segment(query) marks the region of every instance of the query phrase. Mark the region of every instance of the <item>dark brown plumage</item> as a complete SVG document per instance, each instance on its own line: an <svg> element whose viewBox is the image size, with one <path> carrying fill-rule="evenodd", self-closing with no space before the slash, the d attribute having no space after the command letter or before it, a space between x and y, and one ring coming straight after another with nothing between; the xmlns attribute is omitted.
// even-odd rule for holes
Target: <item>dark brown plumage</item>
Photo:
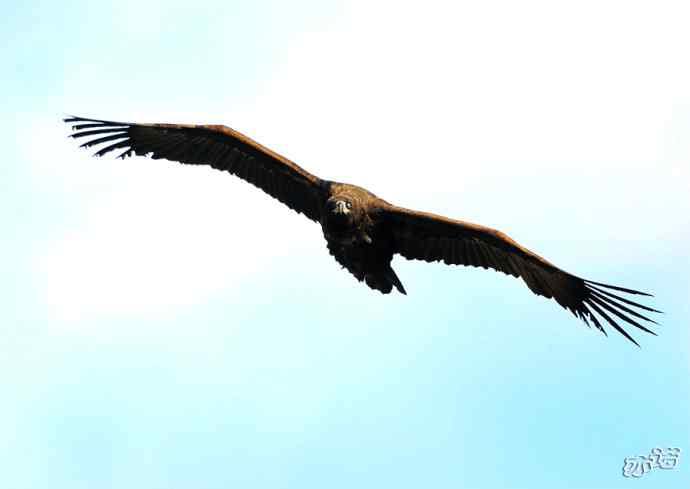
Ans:
<svg viewBox="0 0 690 489"><path fill-rule="evenodd" d="M220 125L143 124L70 117L64 121L72 124L72 138L88 138L82 147L105 144L94 156L101 156L120 149L119 157L138 155L190 164L201 164L229 172L251 183L297 212L321 224L330 254L360 281L385 294L395 288L405 295L405 289L390 265L394 255L399 254L408 259L489 268L523 279L532 292L555 300L589 325L589 320L606 335L600 317L635 344L639 345L616 320L622 320L648 333L656 334L636 320L655 322L633 309L661 312L628 299L619 294L651 295L634 290L585 280L564 271L520 245L504 234L493 229L428 213L410 210L392 205L360 187L319 179L289 160L236 131Z"/></svg>

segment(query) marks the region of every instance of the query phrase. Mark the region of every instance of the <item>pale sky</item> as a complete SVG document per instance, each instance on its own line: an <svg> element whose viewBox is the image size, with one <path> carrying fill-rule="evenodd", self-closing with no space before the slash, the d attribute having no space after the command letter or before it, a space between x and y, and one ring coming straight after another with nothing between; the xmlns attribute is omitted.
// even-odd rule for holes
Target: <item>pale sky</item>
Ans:
<svg viewBox="0 0 690 489"><path fill-rule="evenodd" d="M628 487L633 482L620 475L624 458L671 445L690 453L689 323L690 261L690 66L687 61L689 7L683 2L322 2L317 9L309 2L120 2L110 5L77 1L59 5L12 6L2 24L8 116L0 124L6 133L2 194L5 319L0 338L4 391L0 411L8 487L379 487L560 488ZM495 227L564 269L588 279L654 292L648 304L664 311L657 337L633 332L641 350L613 332L607 338L587 328L552 302L533 296L522 282L493 272L395 260L393 265L410 295L383 296L352 279L328 254L319 227L229 174L164 161L95 159L71 140L61 120L67 114L140 122L222 123L235 128L322 177L362 185L390 202ZM690 466L684 459L676 471L652 471L634 484L641 487L689 487Z"/></svg>

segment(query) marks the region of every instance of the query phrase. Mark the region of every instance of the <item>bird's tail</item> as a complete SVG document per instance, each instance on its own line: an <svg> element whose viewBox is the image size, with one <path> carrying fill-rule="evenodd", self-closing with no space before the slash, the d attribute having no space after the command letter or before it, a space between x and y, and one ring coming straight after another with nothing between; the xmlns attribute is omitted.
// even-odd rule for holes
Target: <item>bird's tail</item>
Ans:
<svg viewBox="0 0 690 489"><path fill-rule="evenodd" d="M388 266L384 272L386 277L390 283L395 286L398 291L404 295L407 295L403 285L392 268L392 267Z"/></svg>
<svg viewBox="0 0 690 489"><path fill-rule="evenodd" d="M390 266L388 266L382 270L375 273L367 273L364 278L367 285L373 289L378 290L384 294L388 294L392 291L393 285L402 294L406 295L406 292L401 282L394 271Z"/></svg>

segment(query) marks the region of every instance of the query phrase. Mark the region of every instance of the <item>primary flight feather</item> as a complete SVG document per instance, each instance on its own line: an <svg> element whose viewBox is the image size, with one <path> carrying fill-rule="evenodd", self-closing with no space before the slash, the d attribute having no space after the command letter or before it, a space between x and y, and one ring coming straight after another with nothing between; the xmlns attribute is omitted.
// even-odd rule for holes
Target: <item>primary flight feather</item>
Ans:
<svg viewBox="0 0 690 489"><path fill-rule="evenodd" d="M107 121L72 116L63 120L72 125L72 138L86 138L81 147L105 145L94 154L99 157L116 150L121 158L137 155L211 167L229 172L251 183L289 207L321 225L330 254L361 282L387 295L394 288L405 295L405 289L391 266L393 255L399 254L408 259L489 268L521 278L533 293L553 299L589 325L589 320L605 335L602 319L635 344L639 345L618 322L622 321L651 334L656 334L638 321L656 323L638 311L661 312L621 296L625 294L650 296L643 292L582 279L559 268L494 229L429 213L410 210L390 204L361 187L320 179L291 161L232 129L221 125L143 124Z"/></svg>

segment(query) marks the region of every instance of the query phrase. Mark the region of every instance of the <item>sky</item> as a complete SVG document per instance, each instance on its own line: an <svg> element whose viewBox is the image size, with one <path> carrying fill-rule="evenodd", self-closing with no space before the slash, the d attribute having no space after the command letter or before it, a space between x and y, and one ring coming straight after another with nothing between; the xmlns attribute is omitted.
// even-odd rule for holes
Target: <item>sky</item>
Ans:
<svg viewBox="0 0 690 489"><path fill-rule="evenodd" d="M0 298L0 480L6 488L319 488L323 487L560 488L690 488L690 248L690 85L688 4L681 1L292 2L262 1L186 2L11 2L0 20L4 145L0 173ZM228 124L323 178L360 184L392 203L495 227L567 271L588 279L653 292L646 304L661 310L657 337L631 330L641 349L611 330L608 338L588 328L552 302L533 295L521 281L489 271L394 259L393 265L409 294L384 296L356 281L329 257L320 228L230 174L163 161L95 159L71 140L61 120L67 114L126 121ZM622 476L624 458L649 454L654 447L678 447L683 451L676 470L652 470L637 481Z"/></svg>

